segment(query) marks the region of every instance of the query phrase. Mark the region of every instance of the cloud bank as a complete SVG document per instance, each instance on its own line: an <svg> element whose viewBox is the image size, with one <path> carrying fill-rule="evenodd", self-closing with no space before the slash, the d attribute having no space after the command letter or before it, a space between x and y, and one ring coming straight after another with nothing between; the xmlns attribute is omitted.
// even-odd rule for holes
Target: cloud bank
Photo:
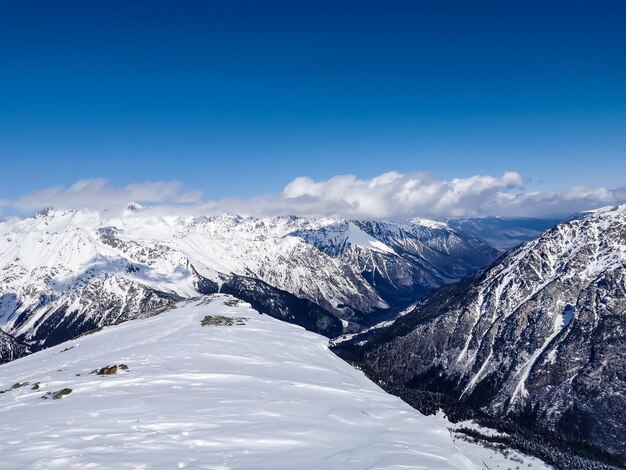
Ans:
<svg viewBox="0 0 626 470"><path fill-rule="evenodd" d="M431 218L497 216L516 216L535 217L568 215L579 211L626 202L626 188L580 187L551 191L526 191L523 177L518 172L506 172L499 176L483 175L443 180L422 172L408 173L388 172L370 179L360 179L352 175L343 175L320 181L305 177L298 177L288 183L280 194L242 199L203 200L200 192L187 190L179 181L151 181L118 187L103 179L80 180L68 187L56 186L25 194L17 199L0 202L6 207L23 212L31 212L47 207L100 210L122 210L131 200L149 205L146 210L158 214L198 215L231 212L247 215L266 216L281 215L326 216L352 218L401 219L418 216Z"/></svg>
<svg viewBox="0 0 626 470"><path fill-rule="evenodd" d="M101 178L80 180L68 187L56 186L46 188L26 194L13 201L3 201L5 206L11 207L23 212L31 212L47 207L74 209L89 209L93 210L118 209L124 207L131 201L151 203L182 203L191 204L200 202L201 196L200 191L185 191L182 183L175 181L151 181L131 184L121 187L113 186L108 180Z"/></svg>

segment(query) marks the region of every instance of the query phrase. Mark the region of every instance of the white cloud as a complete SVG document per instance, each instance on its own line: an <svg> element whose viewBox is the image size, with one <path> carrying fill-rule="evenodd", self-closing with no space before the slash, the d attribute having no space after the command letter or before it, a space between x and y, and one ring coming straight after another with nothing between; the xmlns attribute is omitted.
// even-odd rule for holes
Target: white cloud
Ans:
<svg viewBox="0 0 626 470"><path fill-rule="evenodd" d="M25 212L37 210L46 207L101 210L106 209L118 209L126 206L129 202L134 201L149 203L167 203L171 202L192 203L198 202L202 195L198 192L184 192L182 183L175 181L156 181L130 184L122 187L112 186L108 180L101 178L80 180L68 187L60 186L49 187L24 195L13 201L4 201L4 204Z"/></svg>
<svg viewBox="0 0 626 470"><path fill-rule="evenodd" d="M514 197L508 198L506 194L501 194L499 198L495 200L492 206L486 208L487 212L496 215L537 216L535 217L572 214L579 211L620 204L626 202L626 187L620 187L611 189L602 187L592 188L579 186L564 190L558 191L528 192L520 194Z"/></svg>
<svg viewBox="0 0 626 470"><path fill-rule="evenodd" d="M626 187L610 189L602 187L592 188L580 187L551 191L526 191L523 177L518 172L507 172L499 176L483 175L443 180L422 172L404 174L396 172L388 172L370 179L360 179L352 175L343 175L320 181L305 177L294 178L277 196L263 196L246 199L229 199L202 201L200 191L186 191L181 183L174 181L145 182L117 188L104 179L81 180L69 187L51 187L30 193L12 201L4 201L4 205L25 212L31 212L47 206L62 208L88 208L96 210L122 208L131 200L150 205L146 210L159 214L174 212L178 215L187 214L210 214L228 212L259 216L292 214L306 216L334 216L352 218L400 219L417 216L434 218L494 215L507 216L545 216L566 215L582 210L626 202Z"/></svg>
<svg viewBox="0 0 626 470"><path fill-rule="evenodd" d="M467 178L458 178L448 181L440 180L426 173L417 173L403 174L396 172L389 172L368 180L361 180L352 175L336 176L326 181L316 182L309 178L297 178L287 185L282 194L283 198L292 203L308 200L307 204L311 204L315 201L322 212L332 212L335 207L339 213L353 217L394 218L418 215L427 216L448 216L479 215L482 206L495 199L500 191L519 189L523 187L522 177L518 173L508 172L498 177L488 176L474 176Z"/></svg>

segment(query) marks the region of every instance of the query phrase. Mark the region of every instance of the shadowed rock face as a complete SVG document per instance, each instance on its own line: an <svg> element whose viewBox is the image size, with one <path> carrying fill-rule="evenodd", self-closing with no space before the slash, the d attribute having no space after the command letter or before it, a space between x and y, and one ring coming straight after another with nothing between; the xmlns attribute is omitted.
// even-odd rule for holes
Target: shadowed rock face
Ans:
<svg viewBox="0 0 626 470"><path fill-rule="evenodd" d="M557 431L573 439L581 439L621 454L626 453L626 443L623 438L626 432L626 205L601 210L582 219L560 224L538 239L513 250L488 268L457 284L444 287L421 301L413 311L367 340L357 337L342 347L384 380L395 384L448 393L468 405L479 407L492 416L510 416L522 422Z"/></svg>
<svg viewBox="0 0 626 470"><path fill-rule="evenodd" d="M18 341L10 335L7 334L0 330L0 364L8 362L19 358L29 353L28 348L25 344Z"/></svg>

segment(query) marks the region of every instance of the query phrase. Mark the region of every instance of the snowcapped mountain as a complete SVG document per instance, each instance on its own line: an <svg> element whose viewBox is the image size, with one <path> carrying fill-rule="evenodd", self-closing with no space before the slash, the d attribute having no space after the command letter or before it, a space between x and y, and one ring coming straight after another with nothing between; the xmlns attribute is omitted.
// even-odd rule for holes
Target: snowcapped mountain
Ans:
<svg viewBox="0 0 626 470"><path fill-rule="evenodd" d="M219 295L180 303L158 315L110 327L0 366L0 454L5 468L149 468L369 469L485 469L481 461L495 462L496 453L465 441L455 442L442 416L423 416L401 400L387 393L328 350L326 338L254 311L249 305L229 296Z"/></svg>
<svg viewBox="0 0 626 470"><path fill-rule="evenodd" d="M415 219L409 223L395 223L376 221L326 221L323 225L310 227L293 233L325 253L349 266L354 266L387 304L392 304L403 308L431 290L464 277L498 257L498 252L485 243L462 232L453 230L444 223L421 219Z"/></svg>
<svg viewBox="0 0 626 470"><path fill-rule="evenodd" d="M17 338L31 343L35 348L53 345L94 328L152 314L182 299L220 291L236 295L264 312L329 336L337 336L343 331L353 331L391 316L428 290L460 278L492 260L498 253L484 243L440 224L399 224L290 217L258 218L227 215L208 217L158 217L136 204L132 204L121 214L48 209L30 218L13 219L0 223L0 328Z"/></svg>
<svg viewBox="0 0 626 470"><path fill-rule="evenodd" d="M450 394L467 405L480 408L492 416L505 416L549 430L555 430L571 439L591 443L620 455L626 455L626 339L626 205L593 212L584 218L561 223L538 238L511 251L491 266L456 284L444 287L420 301L414 310L386 328L376 329L342 344L341 348L357 348L351 352L380 378L394 384Z"/></svg>

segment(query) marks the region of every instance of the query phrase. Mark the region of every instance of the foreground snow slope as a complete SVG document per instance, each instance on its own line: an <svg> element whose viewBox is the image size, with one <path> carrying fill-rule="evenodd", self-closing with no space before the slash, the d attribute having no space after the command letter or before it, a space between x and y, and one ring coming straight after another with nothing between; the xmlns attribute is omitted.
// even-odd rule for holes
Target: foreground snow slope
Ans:
<svg viewBox="0 0 626 470"><path fill-rule="evenodd" d="M397 398L386 393L328 350L325 338L259 313L227 296L219 295L183 303L157 316L114 326L0 366L0 401L0 468L237 468L304 469L389 468L464 469L480 467L457 449L441 418L423 416ZM205 315L246 318L241 326L200 326ZM123 362L130 370L107 376L89 374L92 370ZM41 398L45 394L67 388L73 391L59 400ZM28 385L9 390L14 383L27 381ZM39 390L31 389L39 381Z"/></svg>

